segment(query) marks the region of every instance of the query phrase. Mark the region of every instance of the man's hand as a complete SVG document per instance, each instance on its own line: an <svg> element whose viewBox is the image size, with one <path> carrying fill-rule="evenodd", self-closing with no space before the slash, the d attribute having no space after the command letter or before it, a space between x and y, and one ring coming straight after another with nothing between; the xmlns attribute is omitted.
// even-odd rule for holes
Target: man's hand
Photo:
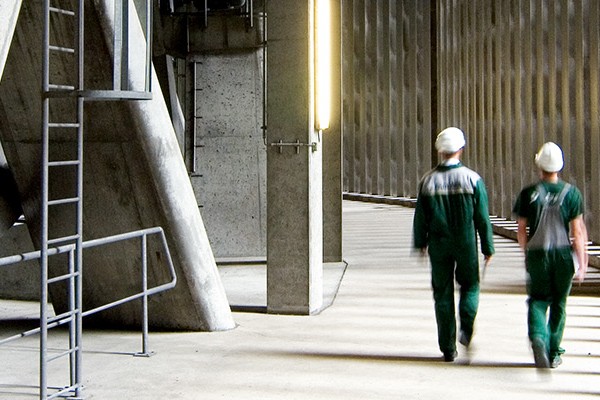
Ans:
<svg viewBox="0 0 600 400"><path fill-rule="evenodd" d="M484 255L484 267L486 267L490 264L492 257L492 255Z"/></svg>
<svg viewBox="0 0 600 400"><path fill-rule="evenodd" d="M584 280L587 272L588 266L587 262L582 265L580 264L578 269L575 275L575 279L580 285Z"/></svg>

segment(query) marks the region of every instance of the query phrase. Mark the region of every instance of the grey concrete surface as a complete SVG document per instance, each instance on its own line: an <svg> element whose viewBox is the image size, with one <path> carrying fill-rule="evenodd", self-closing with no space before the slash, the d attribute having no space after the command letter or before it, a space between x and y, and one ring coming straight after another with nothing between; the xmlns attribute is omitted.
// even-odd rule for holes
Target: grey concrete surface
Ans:
<svg viewBox="0 0 600 400"><path fill-rule="evenodd" d="M83 364L86 399L242 399L246 400L293 399L413 399L417 400L522 399L533 400L598 398L600 366L600 298L574 295L569 298L567 323L563 345L566 350L563 366L544 372L535 370L526 337L526 311L522 257L513 241L496 236L497 252L483 282L480 309L470 359L462 349L455 363L443 363L438 351L427 261L413 255L410 248L413 209L396 206L346 201L344 205L344 254L348 265L333 305L316 316L297 316L234 312L237 328L226 332L151 332L150 347L157 353L151 358L132 357L132 353L140 350L140 334L136 332L85 330ZM0 399L35 399L37 387L37 338L32 337L0 346ZM1 303L0 312L2 338L9 331L31 324L36 313ZM51 383L58 384L65 373L65 367L54 363ZM52 331L50 339L52 349L58 349L65 333ZM254 282L248 275L248 287L236 287L240 296L248 295ZM224 277L224 285L228 288L233 281Z"/></svg>
<svg viewBox="0 0 600 400"><path fill-rule="evenodd" d="M84 154L83 238L87 240L159 226L165 230L178 277L178 284L174 289L155 297L149 306L156 311L150 325L167 329L226 330L235 326L202 220L157 78L153 74L153 98L145 101L88 101L84 108ZM9 164L15 174L33 244L39 249L40 225L39 219L41 144L41 103L42 1L23 1L2 77L0 88L0 137ZM83 275L85 297L84 308L90 309L138 292L141 287L139 243L134 240L86 252L84 259L86 271ZM86 1L85 89L110 89L112 85L112 58L109 50L115 28L114 0ZM131 10L129 53L130 89L139 90L143 87L140 76L143 70L145 41L135 13ZM73 234L75 207L54 207L48 215L50 238ZM100 322L123 326L141 321L139 307L129 304L98 315ZM51 173L50 198L72 197L74 192L74 171L64 169ZM53 131L51 157L55 160L72 160L76 145L72 132ZM50 18L53 44L77 43L72 18ZM57 57L51 63L51 83L73 84L76 77L65 72L74 70L72 59ZM168 281L161 251L150 251L149 263L150 288ZM74 122L75 103L66 99L52 101L50 121ZM66 290L53 284L49 290L56 310L67 311ZM50 276L60 275L65 263L56 256L49 260ZM1 29L0 44L12 38ZM54 2L53 7L66 7L68 2Z"/></svg>
<svg viewBox="0 0 600 400"><path fill-rule="evenodd" d="M13 1L0 2L0 79L1 77L8 54L14 31L16 25L21 4L21 0L17 0Z"/></svg>
<svg viewBox="0 0 600 400"><path fill-rule="evenodd" d="M29 261L0 267L0 299L26 300L39 300L40 296L40 272L39 261ZM29 232L25 224L20 222L15 224L8 230L4 234L0 235L0 257L5 257L17 254L22 254L34 251Z"/></svg>
<svg viewBox="0 0 600 400"><path fill-rule="evenodd" d="M315 103L313 87L314 69L312 10L303 2L285 0L267 3L269 45L267 53L268 66L266 87L267 93L267 205L267 301L269 312L293 314L312 314L321 309L323 304L322 281L323 247L323 201L323 184L322 142L315 128ZM279 142L286 143L304 143L301 147L286 146L282 148L270 145ZM316 148L307 145L316 143Z"/></svg>
<svg viewBox="0 0 600 400"><path fill-rule="evenodd" d="M203 54L195 56L197 80L194 87L196 110L196 144L194 164L196 168L190 177L208 234L213 252L216 257L266 257L266 149L261 128L263 122L262 51L250 51L216 54Z"/></svg>

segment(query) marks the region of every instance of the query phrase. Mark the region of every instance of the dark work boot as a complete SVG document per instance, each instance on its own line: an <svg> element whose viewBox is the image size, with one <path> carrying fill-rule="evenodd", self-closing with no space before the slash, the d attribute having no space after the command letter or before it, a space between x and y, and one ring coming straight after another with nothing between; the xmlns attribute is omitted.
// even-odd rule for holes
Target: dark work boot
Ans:
<svg viewBox="0 0 600 400"><path fill-rule="evenodd" d="M453 362L456 358L458 355L457 351L455 350L451 351L444 352L444 361L447 362Z"/></svg>
<svg viewBox="0 0 600 400"><path fill-rule="evenodd" d="M550 364L549 355L545 342L540 338L534 338L531 343L534 356L535 366L538 368L550 368Z"/></svg>

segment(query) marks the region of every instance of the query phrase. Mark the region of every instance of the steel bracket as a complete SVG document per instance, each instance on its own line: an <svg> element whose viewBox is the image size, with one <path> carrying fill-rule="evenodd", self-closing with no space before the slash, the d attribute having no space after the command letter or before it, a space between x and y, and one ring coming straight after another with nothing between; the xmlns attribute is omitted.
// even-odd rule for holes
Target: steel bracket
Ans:
<svg viewBox="0 0 600 400"><path fill-rule="evenodd" d="M283 152L283 147L287 146L291 146L296 148L295 149L296 154L299 154L300 150L300 147L304 147L311 148L313 152L317 151L317 142L306 143L302 143L298 140L295 141L297 142L284 142L280 139L278 142L272 143L271 142L271 146L277 146L280 154L281 153Z"/></svg>

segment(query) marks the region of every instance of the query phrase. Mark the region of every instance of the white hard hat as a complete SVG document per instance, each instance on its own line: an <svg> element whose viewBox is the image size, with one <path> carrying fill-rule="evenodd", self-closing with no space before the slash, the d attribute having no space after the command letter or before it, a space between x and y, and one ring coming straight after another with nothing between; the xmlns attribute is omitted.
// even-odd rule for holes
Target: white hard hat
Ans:
<svg viewBox="0 0 600 400"><path fill-rule="evenodd" d="M542 170L548 172L556 172L560 171L563 167L564 163L563 158L563 153L560 147L556 144L552 142L544 143L535 157L535 162L538 167Z"/></svg>
<svg viewBox="0 0 600 400"><path fill-rule="evenodd" d="M453 127L448 127L440 132L437 137L435 144L437 151L443 153L454 153L456 152L465 146L465 140L463 132L459 128Z"/></svg>

